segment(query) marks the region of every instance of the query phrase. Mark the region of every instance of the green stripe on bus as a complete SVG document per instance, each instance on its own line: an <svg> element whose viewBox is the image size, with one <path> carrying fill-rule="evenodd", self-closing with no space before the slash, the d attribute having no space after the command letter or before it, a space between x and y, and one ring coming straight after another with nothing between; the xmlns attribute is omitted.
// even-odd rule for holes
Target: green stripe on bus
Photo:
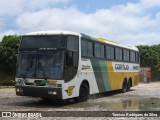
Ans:
<svg viewBox="0 0 160 120"><path fill-rule="evenodd" d="M82 38L91 40L98 41L99 41L97 38L83 34L84 33L82 33L81 32Z"/></svg>
<svg viewBox="0 0 160 120"><path fill-rule="evenodd" d="M104 85L103 76L102 76L100 67L99 60L91 60L92 65L95 76L96 80L98 86L99 92L105 92L106 90Z"/></svg>
<svg viewBox="0 0 160 120"><path fill-rule="evenodd" d="M108 73L106 67L107 67L105 63L105 61L99 61L101 71L103 78L104 83L106 91L110 91L111 89L109 80Z"/></svg>

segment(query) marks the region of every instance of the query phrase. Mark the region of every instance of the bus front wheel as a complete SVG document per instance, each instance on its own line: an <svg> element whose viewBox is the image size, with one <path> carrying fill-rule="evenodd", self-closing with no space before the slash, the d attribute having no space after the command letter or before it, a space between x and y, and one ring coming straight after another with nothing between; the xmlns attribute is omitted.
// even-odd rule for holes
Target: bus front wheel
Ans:
<svg viewBox="0 0 160 120"><path fill-rule="evenodd" d="M82 83L80 87L79 93L79 97L75 98L75 101L80 102L86 101L88 99L89 91L89 86L87 84L83 83Z"/></svg>

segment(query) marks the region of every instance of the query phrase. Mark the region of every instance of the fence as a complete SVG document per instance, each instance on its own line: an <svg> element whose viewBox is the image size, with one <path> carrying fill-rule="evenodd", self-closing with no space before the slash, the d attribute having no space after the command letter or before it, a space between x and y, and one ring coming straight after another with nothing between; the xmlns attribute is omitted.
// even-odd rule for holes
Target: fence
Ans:
<svg viewBox="0 0 160 120"><path fill-rule="evenodd" d="M140 81L143 82L141 81L146 82L147 82L147 76L148 78L147 73L150 72L151 74L151 67L141 67L140 70Z"/></svg>

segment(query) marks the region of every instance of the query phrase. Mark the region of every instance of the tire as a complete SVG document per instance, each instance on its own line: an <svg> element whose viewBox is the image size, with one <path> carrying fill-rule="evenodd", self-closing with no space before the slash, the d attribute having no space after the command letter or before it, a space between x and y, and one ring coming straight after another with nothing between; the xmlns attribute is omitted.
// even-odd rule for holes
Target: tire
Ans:
<svg viewBox="0 0 160 120"><path fill-rule="evenodd" d="M89 88L87 84L83 83L82 83L80 87L79 93L79 97L77 97L76 96L75 101L80 102L86 101L88 98L89 92Z"/></svg>
<svg viewBox="0 0 160 120"><path fill-rule="evenodd" d="M127 80L124 80L122 86L122 91L124 94L127 90Z"/></svg>
<svg viewBox="0 0 160 120"><path fill-rule="evenodd" d="M127 91L130 91L131 85L131 81L130 79L127 83Z"/></svg>

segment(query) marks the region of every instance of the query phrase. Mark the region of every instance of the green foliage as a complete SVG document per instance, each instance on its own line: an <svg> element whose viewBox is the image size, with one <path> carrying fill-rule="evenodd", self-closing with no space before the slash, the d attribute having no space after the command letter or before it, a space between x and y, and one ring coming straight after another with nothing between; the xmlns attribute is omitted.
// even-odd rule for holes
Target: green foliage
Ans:
<svg viewBox="0 0 160 120"><path fill-rule="evenodd" d="M152 71L157 72L160 67L160 43L159 45L147 46L137 46L140 52L140 62L141 66L146 67L151 67Z"/></svg>
<svg viewBox="0 0 160 120"><path fill-rule="evenodd" d="M12 80L0 80L0 85L9 86L11 86L12 85L13 87L14 83Z"/></svg>
<svg viewBox="0 0 160 120"><path fill-rule="evenodd" d="M18 49L20 42L21 37L16 35L10 35L8 36L4 36L1 42L0 43L0 71L6 72L10 75L15 74L16 62L16 57L15 53L19 52L18 51Z"/></svg>

